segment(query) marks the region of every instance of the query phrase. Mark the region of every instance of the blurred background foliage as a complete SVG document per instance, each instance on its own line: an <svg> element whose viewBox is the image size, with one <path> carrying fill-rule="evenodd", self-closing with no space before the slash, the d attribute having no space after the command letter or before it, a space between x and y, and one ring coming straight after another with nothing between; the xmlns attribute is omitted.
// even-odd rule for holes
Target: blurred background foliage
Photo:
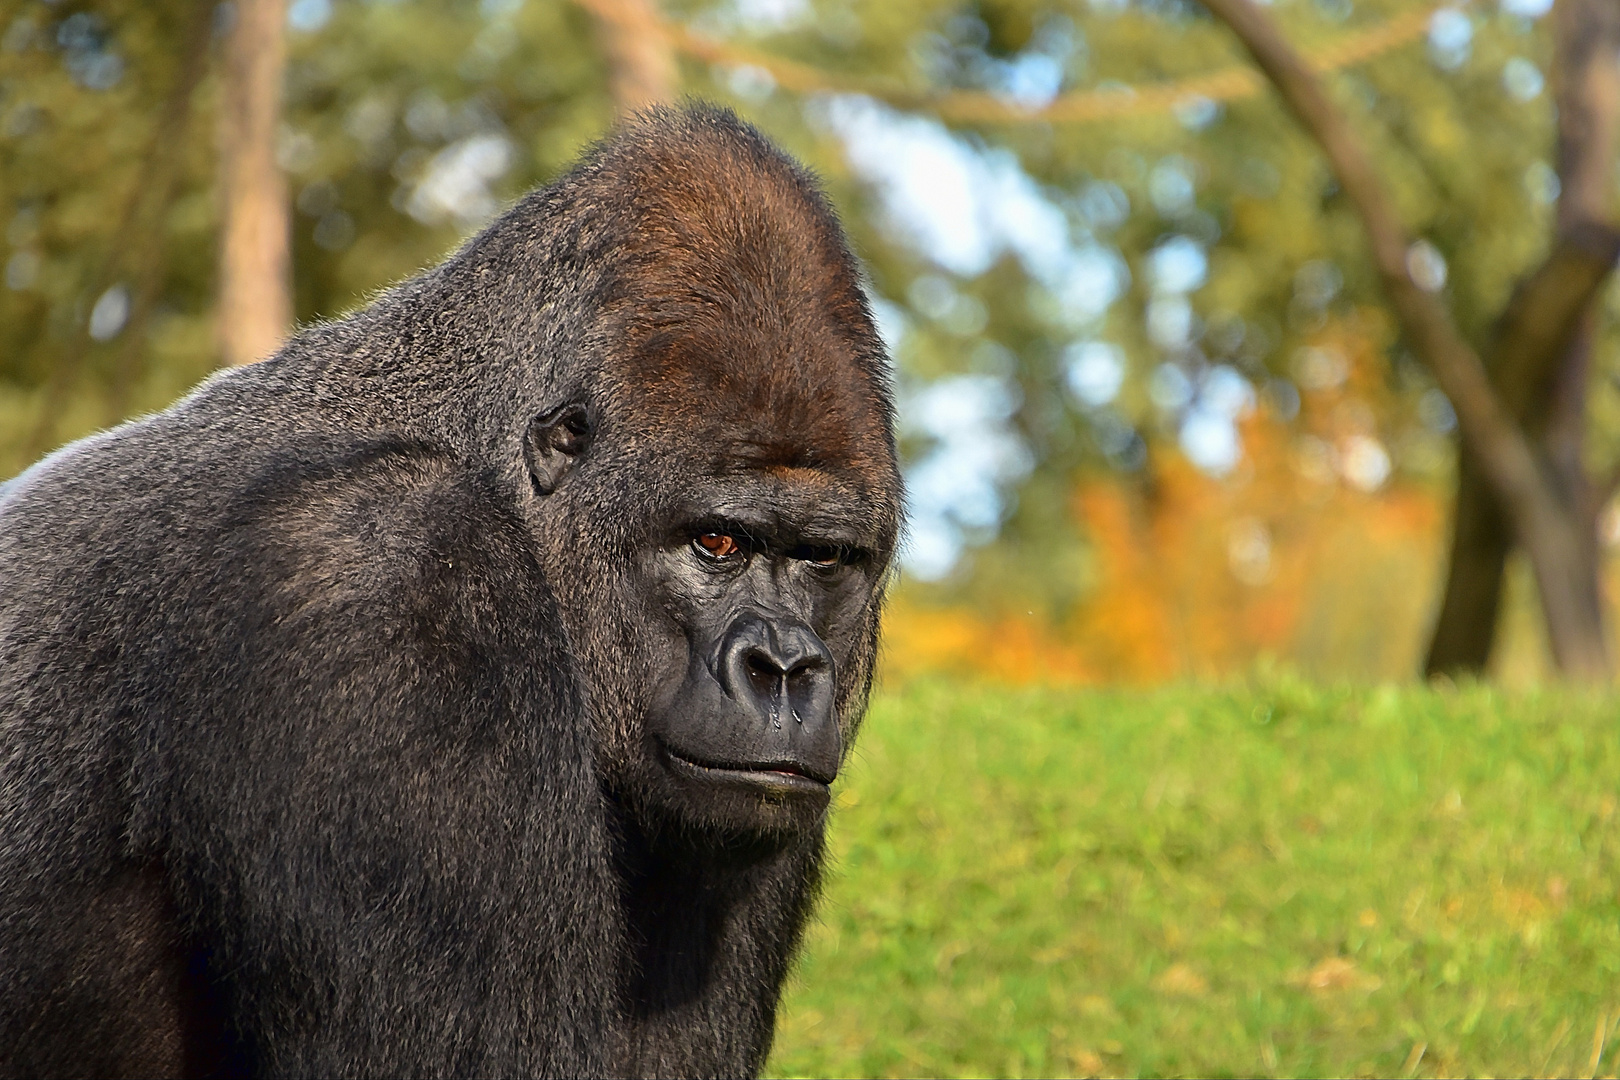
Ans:
<svg viewBox="0 0 1620 1080"><path fill-rule="evenodd" d="M867 265L874 304L897 361L913 522L887 645L890 675L979 668L1005 678L1088 682L1221 675L1273 656L1314 675L1396 679L1416 673L1438 595L1455 454L1451 406L1404 350L1383 306L1361 230L1317 150L1252 74L1227 30L1182 0L673 0L660 9L678 38L681 93L729 104L819 171ZM0 4L0 477L14 474L51 447L171 401L216 367L218 64L186 94L187 43L200 18L215 40L231 26L232 8L167 0L7 0ZM291 199L294 307L300 324L336 316L437 259L524 190L553 178L615 119L610 72L590 10L562 0L291 0L279 160ZM1546 0L1435 4L1401 0L1275 0L1270 11L1306 55L1341 56L1329 85L1376 156L1433 282L1477 346L1518 278L1546 254L1556 193ZM1546 670L1524 570L1513 569L1495 675L1532 681ZM1592 454L1608 460L1620 444L1615 342L1605 329L1591 379Z"/></svg>

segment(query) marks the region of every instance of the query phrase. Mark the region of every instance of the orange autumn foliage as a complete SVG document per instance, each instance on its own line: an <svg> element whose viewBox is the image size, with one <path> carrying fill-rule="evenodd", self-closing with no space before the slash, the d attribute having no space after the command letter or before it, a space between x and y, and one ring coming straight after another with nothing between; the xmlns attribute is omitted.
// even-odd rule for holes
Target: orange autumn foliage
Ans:
<svg viewBox="0 0 1620 1080"><path fill-rule="evenodd" d="M1018 609L996 611L930 603L924 591L901 588L886 626L885 674L900 678L928 671L971 672L1010 682L1137 683L1238 674L1269 656L1316 675L1403 679L1417 672L1446 539L1443 490L1392 480L1371 492L1356 489L1346 449L1375 436L1372 418L1383 394L1371 332L1353 323L1327 328L1316 342L1344 365L1336 380L1307 392L1298 423L1291 425L1258 408L1241 423L1244 459L1229 477L1218 479L1199 472L1174 449L1158 448L1140 478L1102 476L1081 478L1073 492L1070 511L1090 546L1089 591L1070 613L1057 619Z"/></svg>
<svg viewBox="0 0 1620 1080"><path fill-rule="evenodd" d="M1245 431L1256 474L1225 482L1204 476L1175 454L1155 463L1151 483L1138 486L1112 478L1084 481L1074 493L1074 510L1091 542L1098 585L1070 617L1057 623L1028 612L990 612L928 605L901 591L886 625L886 672L891 675L966 670L1012 682L1135 683L1239 673L1269 654L1317 672L1399 678L1415 669L1441 539L1442 509L1434 493L1399 487L1371 496L1336 486L1278 499L1276 488L1312 484L1288 473L1284 462L1265 462L1259 445L1281 442L1275 423L1251 420Z"/></svg>

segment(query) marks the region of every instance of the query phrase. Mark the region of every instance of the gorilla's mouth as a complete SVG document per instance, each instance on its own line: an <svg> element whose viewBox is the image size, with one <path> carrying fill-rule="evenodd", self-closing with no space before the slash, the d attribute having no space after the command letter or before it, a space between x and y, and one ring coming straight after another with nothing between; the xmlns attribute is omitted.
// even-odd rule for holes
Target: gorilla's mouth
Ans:
<svg viewBox="0 0 1620 1080"><path fill-rule="evenodd" d="M667 743L660 740L667 759L674 771L698 780L736 784L741 783L785 794L799 793L808 794L825 793L834 777L820 775L802 763L789 760L776 760L765 762L713 762L696 760L681 753Z"/></svg>

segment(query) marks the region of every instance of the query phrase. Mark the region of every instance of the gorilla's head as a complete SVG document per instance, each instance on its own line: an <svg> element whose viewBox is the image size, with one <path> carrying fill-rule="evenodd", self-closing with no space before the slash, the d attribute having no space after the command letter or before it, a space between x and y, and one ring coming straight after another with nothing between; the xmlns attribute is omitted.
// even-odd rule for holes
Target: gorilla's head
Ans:
<svg viewBox="0 0 1620 1080"><path fill-rule="evenodd" d="M755 832L801 829L818 823L864 705L876 647L879 609L901 513L888 365L841 231L826 202L805 174L751 130L722 114L701 112L645 125L614 141L574 176L572 189L600 203L614 255L590 328L581 332L579 376L527 422L521 442L549 579L555 583L601 750L598 764L613 794L641 816Z"/></svg>

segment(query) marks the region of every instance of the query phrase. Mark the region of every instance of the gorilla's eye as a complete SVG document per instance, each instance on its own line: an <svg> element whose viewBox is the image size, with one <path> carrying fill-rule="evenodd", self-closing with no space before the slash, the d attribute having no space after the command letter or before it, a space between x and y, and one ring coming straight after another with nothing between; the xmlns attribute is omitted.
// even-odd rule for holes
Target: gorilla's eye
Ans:
<svg viewBox="0 0 1620 1080"><path fill-rule="evenodd" d="M830 569L843 564L848 561L845 550L837 547L817 546L800 546L789 552L790 557L823 569Z"/></svg>
<svg viewBox="0 0 1620 1080"><path fill-rule="evenodd" d="M703 556L717 560L727 560L742 554L743 548L731 535L716 533L702 533L693 542Z"/></svg>

